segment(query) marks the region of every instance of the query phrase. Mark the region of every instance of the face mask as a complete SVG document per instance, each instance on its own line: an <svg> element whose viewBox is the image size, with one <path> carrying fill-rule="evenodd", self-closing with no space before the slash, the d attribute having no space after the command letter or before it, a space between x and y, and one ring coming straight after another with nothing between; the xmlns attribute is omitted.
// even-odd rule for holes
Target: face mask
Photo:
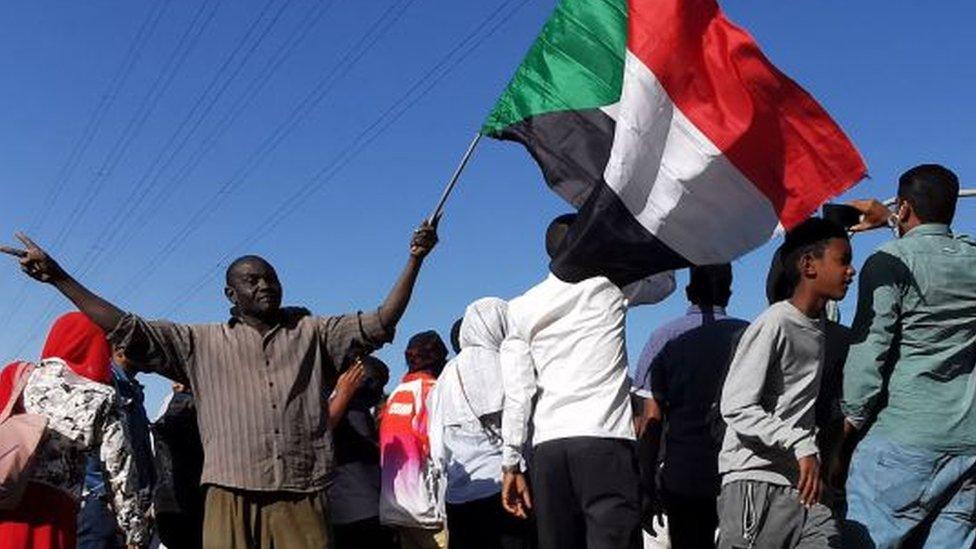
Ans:
<svg viewBox="0 0 976 549"><path fill-rule="evenodd" d="M901 216L901 212L903 205L899 205L897 211L891 214L888 219L888 224L891 229L893 234L896 239L900 239L903 235L901 221L900 223Z"/></svg>

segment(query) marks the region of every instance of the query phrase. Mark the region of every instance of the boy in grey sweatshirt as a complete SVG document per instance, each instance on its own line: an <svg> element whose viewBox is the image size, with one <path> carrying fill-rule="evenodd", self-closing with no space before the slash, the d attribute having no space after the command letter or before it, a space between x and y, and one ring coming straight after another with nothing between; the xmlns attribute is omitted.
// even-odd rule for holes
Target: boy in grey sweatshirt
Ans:
<svg viewBox="0 0 976 549"><path fill-rule="evenodd" d="M830 510L819 501L821 492L820 463L816 443L815 406L819 390L824 348L823 310L828 300L842 300L855 273L851 263L852 250L845 230L828 221L812 217L788 233L782 251L787 278L793 289L792 298L772 305L745 331L731 365L721 396L721 412L727 426L718 462L723 484L719 502L721 548L759 547L839 547L839 531Z"/></svg>

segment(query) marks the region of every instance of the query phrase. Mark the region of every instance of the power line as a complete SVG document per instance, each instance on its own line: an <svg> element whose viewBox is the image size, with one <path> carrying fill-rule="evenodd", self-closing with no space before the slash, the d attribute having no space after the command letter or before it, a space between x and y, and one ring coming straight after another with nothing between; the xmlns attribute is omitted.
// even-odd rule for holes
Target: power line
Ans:
<svg viewBox="0 0 976 549"><path fill-rule="evenodd" d="M297 27L287 34L288 37L270 57L265 65L251 80L224 115L191 153L173 178L166 186L159 186L154 196L147 201L152 207L138 215L123 215L123 222L131 221L130 226L117 228L113 233L119 237L113 248L104 251L108 256L106 266L119 256L142 228L147 227L169 197L186 182L191 174L216 144L220 138L246 110L252 101L322 18L329 8L334 4L334 0L325 1L317 0L301 17Z"/></svg>
<svg viewBox="0 0 976 549"><path fill-rule="evenodd" d="M105 117L111 109L141 56L145 47L169 5L169 0L160 0L153 5L146 15L129 45L121 63L114 73L106 90L102 93L81 134L74 144L50 185L37 213L28 227L28 234L36 235L43 227L50 215L50 210L58 201L79 163L101 127ZM0 321L0 329L4 329L23 304L27 293L28 281L21 281L20 287L7 312Z"/></svg>
<svg viewBox="0 0 976 549"><path fill-rule="evenodd" d="M100 192L110 174L121 161L132 142L139 133L181 67L205 30L213 20L221 0L202 2L190 24L181 36L176 47L138 107L135 115L130 119L119 138L115 143L90 181L81 199L66 218L66 222L54 240L53 249L61 248L71 230L87 212ZM27 330L26 334L35 334L40 331L52 313L57 302L57 296L52 296L43 310ZM24 337L15 354L19 354L24 347L34 337Z"/></svg>
<svg viewBox="0 0 976 549"><path fill-rule="evenodd" d="M220 65L210 82L197 97L189 110L156 156L149 168L132 188L127 198L121 202L95 239L102 246L86 256L86 262L78 269L81 276L97 265L102 255L108 253L108 248L127 230L126 225L142 220L133 216L143 204L148 194L158 185L161 176L183 150L220 99L280 19L291 0L284 0L271 18L259 29L259 24L278 0L269 0L248 27L246 31ZM243 56L237 55L248 46ZM119 220L121 225L114 224L113 220ZM256 32L258 36L252 41L252 37ZM235 66L231 65L239 57Z"/></svg>
<svg viewBox="0 0 976 549"><path fill-rule="evenodd" d="M181 37L175 49L142 100L134 116L129 120L120 137L115 143L90 181L87 189L53 242L53 248L60 248L70 233L94 202L109 177L121 161L131 144L141 131L149 117L153 112L205 30L213 20L221 0L203 2L189 25Z"/></svg>
<svg viewBox="0 0 976 549"><path fill-rule="evenodd" d="M506 0L457 44L388 108L359 134L347 147L309 181L287 199L260 225L261 229L253 232L244 239L235 249L246 248L267 234L269 228L273 229L291 212L328 182L357 155L428 94L439 83L486 41L490 38L530 0L522 0L506 13L501 13L515 1ZM164 316L168 316L181 309L188 301L206 286L213 277L219 273L223 263L229 259L231 252L223 255L213 267L185 292L180 293L181 300L165 311ZM141 277L133 290L144 281L145 277Z"/></svg>
<svg viewBox="0 0 976 549"><path fill-rule="evenodd" d="M174 235L146 265L132 275L123 288L121 298L128 297L153 271L157 266L178 249L188 235L216 210L224 199L234 190L276 150L281 143L298 125L350 71L355 65L402 17L414 0L400 0L388 8L359 40L348 49L338 64L325 74L305 97L247 159L234 175L223 183L212 196L199 207Z"/></svg>
<svg viewBox="0 0 976 549"><path fill-rule="evenodd" d="M360 133L349 145L305 184L279 205L271 215L258 225L260 229L252 232L230 251L222 255L218 262L185 291L178 294L180 299L164 312L162 316L169 316L178 311L218 275L226 262L267 235L291 213L328 182L357 155L422 99L440 82L515 15L529 0L522 0L502 16L502 12L515 0L506 0L487 17L470 33L457 44L387 109Z"/></svg>

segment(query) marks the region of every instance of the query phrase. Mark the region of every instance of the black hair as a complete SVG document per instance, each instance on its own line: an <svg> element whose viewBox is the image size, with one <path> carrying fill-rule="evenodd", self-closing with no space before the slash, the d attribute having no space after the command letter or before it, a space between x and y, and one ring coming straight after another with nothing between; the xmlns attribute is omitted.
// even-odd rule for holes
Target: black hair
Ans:
<svg viewBox="0 0 976 549"><path fill-rule="evenodd" d="M366 379L378 384L380 389L389 381L389 367L380 359L371 355L366 355L361 358L364 368L364 372Z"/></svg>
<svg viewBox="0 0 976 549"><path fill-rule="evenodd" d="M560 247L570 227L577 218L577 214L572 213L561 215L555 218L549 225L547 229L545 238L546 250L550 258L554 258Z"/></svg>
<svg viewBox="0 0 976 549"><path fill-rule="evenodd" d="M782 244L774 253L771 262L766 281L766 292L767 300L769 305L782 301L791 297L793 293L793 288L785 275L785 271L783 263L782 252Z"/></svg>
<svg viewBox="0 0 976 549"><path fill-rule="evenodd" d="M364 378L362 383L356 391L355 395L359 402L363 403L367 406L375 406L383 399L385 386L389 380L389 367L380 359L370 355L360 357L364 368Z"/></svg>
<svg viewBox="0 0 976 549"><path fill-rule="evenodd" d="M849 240L849 236L845 229L836 223L817 217L811 217L795 227L786 234L785 240L779 251L782 261L783 279L777 283L782 285L779 291L785 291L785 287L790 289L790 295L800 281L799 262L805 255L811 255L816 258L822 257L829 241L835 238Z"/></svg>
<svg viewBox="0 0 976 549"><path fill-rule="evenodd" d="M911 204L916 215L924 223L934 223L951 224L955 213L959 190L959 180L955 173L939 164L923 164L912 168L899 176L898 197Z"/></svg>
<svg viewBox="0 0 976 549"><path fill-rule="evenodd" d="M463 320L463 317L457 319L453 324L450 331L450 342L453 350L455 354L459 354L461 352L460 337L460 332Z"/></svg>
<svg viewBox="0 0 976 549"><path fill-rule="evenodd" d="M439 375L445 364L448 353L448 349L437 332L432 330L415 334L409 340L405 352L405 356L409 371L427 371Z"/></svg>
<svg viewBox="0 0 976 549"><path fill-rule="evenodd" d="M713 265L691 266L690 271L690 280L687 290L688 299L695 305L713 306L727 307L731 294L731 289L733 278L731 265L726 263Z"/></svg>
<svg viewBox="0 0 976 549"><path fill-rule="evenodd" d="M252 262L261 263L270 267L272 265L265 259L256 255L245 255L239 257L230 263L225 272L225 283L230 286L232 273L243 264Z"/></svg>

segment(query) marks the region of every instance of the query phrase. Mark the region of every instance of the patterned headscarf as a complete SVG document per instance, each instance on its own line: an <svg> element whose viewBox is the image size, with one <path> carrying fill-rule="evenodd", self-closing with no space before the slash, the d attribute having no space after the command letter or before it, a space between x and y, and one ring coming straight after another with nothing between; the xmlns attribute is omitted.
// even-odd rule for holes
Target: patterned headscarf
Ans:
<svg viewBox="0 0 976 549"><path fill-rule="evenodd" d="M102 330L84 314L79 312L72 312L62 316L55 321L49 333L41 355L42 359L58 358L64 361L74 373L93 381L108 385L112 383L111 366L111 348Z"/></svg>
<svg viewBox="0 0 976 549"><path fill-rule="evenodd" d="M436 332L431 330L414 335L409 341L405 353L405 358L410 372L427 371L438 376L446 363L448 351L442 339Z"/></svg>

